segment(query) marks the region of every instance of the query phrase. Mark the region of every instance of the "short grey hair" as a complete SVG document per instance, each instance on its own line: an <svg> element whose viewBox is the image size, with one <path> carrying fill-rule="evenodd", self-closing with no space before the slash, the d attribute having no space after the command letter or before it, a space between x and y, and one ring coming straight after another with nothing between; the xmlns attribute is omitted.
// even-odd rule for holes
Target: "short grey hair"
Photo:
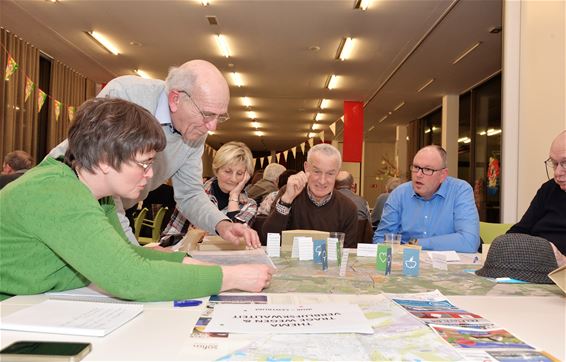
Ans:
<svg viewBox="0 0 566 362"><path fill-rule="evenodd" d="M286 169L286 167L280 164L276 163L270 163L265 169L263 173L263 179L265 179L269 181L276 182L278 178Z"/></svg>
<svg viewBox="0 0 566 362"><path fill-rule="evenodd" d="M342 168L341 167L342 161L342 157L338 149L330 144L320 143L309 149L307 156L307 162L311 162L311 158L314 153L319 153L324 155L328 157L335 157L338 163L338 169Z"/></svg>
<svg viewBox="0 0 566 362"><path fill-rule="evenodd" d="M191 93L197 78L191 67L170 67L168 75L165 81L166 89L168 93L172 90L185 90Z"/></svg>

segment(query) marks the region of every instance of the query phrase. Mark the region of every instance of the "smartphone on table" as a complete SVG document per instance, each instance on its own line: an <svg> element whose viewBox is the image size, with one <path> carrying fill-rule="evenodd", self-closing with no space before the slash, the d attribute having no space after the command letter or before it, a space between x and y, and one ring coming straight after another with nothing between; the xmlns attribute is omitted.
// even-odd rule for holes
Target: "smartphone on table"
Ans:
<svg viewBox="0 0 566 362"><path fill-rule="evenodd" d="M28 361L71 362L80 361L91 351L92 347L90 343L72 342L40 341L19 341L11 344L0 351L0 361L5 362L13 361L18 362Z"/></svg>

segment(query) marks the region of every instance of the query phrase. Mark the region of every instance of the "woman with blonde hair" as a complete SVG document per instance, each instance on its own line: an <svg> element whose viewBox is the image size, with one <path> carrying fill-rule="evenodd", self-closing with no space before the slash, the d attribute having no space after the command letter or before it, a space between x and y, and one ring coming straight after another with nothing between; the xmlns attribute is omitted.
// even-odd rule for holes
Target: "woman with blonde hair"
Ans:
<svg viewBox="0 0 566 362"><path fill-rule="evenodd" d="M253 157L251 151L244 143L233 141L225 144L218 150L213 160L212 167L214 176L204 184L204 190L209 196L212 202L234 222L252 225L257 212L257 205L255 201L247 196L243 190L253 171ZM185 235L191 224L176 208L169 223L162 234L162 245L173 245L172 237Z"/></svg>

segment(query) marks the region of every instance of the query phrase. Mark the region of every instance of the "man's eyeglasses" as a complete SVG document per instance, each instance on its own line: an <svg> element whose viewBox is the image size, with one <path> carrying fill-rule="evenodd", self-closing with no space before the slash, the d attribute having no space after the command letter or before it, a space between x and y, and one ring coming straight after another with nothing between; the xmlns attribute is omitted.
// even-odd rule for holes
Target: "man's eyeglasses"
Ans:
<svg viewBox="0 0 566 362"><path fill-rule="evenodd" d="M210 112L203 112L200 108L192 98L190 94L186 91L182 90L178 90L179 93L184 93L191 101L195 107L201 115L203 117L204 123L208 123L217 120L218 123L222 123L227 121L230 117L228 113L222 114L218 114Z"/></svg>
<svg viewBox="0 0 566 362"><path fill-rule="evenodd" d="M562 169L566 170L566 160L558 161L553 160L552 158L548 158L548 159L544 161L547 175L548 179L551 179L548 168L549 169L550 167L553 171L557 169L559 165Z"/></svg>
<svg viewBox="0 0 566 362"><path fill-rule="evenodd" d="M143 170L146 175L149 169L152 165L153 164L153 160L149 161L141 161L133 160L133 162L140 166Z"/></svg>
<svg viewBox="0 0 566 362"><path fill-rule="evenodd" d="M430 176L434 174L434 172L440 171L444 169L444 168L437 169L433 169L425 167L415 166L417 165L412 165L410 166L410 170L413 174L414 173L418 174L419 171L421 171L423 175Z"/></svg>

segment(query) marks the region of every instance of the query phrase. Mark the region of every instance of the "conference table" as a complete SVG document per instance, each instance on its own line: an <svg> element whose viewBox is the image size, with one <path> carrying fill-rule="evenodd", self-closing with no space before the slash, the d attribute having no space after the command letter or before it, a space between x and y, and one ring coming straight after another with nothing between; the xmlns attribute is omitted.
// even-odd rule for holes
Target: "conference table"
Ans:
<svg viewBox="0 0 566 362"><path fill-rule="evenodd" d="M271 259L278 268L270 287L259 294L268 296L268 303L319 303L324 302L383 303L383 293L417 293L438 290L456 306L469 312L477 314L505 329L531 346L549 353L561 360L566 360L566 296L556 285L502 284L475 275L469 271L481 267L474 255L463 255L471 260L470 264L448 264L448 270L434 269L431 264L426 262L424 252L421 258L420 276L410 277L403 275L399 259L394 256L392 273L386 276L376 271L374 258L355 256L355 248L349 255L345 276L340 276L338 265L331 261L328 270L322 270L321 266L310 261L301 261L290 257L290 252L282 252L281 257ZM83 360L87 361L180 360L214 360L227 356L237 358L232 353L246 346L259 337L254 335L232 335L228 338L196 338L191 336L194 326L206 307L206 303L196 307L174 308L172 302L144 303L144 312L134 319L105 337L91 337L21 332L2 330L0 336L0 344L2 348L15 341L22 340L87 341L93 344L93 351ZM0 303L0 312L2 317L21 309L47 299L46 295L12 297ZM295 349L302 347L300 342L296 342ZM247 294L235 292L222 294Z"/></svg>

